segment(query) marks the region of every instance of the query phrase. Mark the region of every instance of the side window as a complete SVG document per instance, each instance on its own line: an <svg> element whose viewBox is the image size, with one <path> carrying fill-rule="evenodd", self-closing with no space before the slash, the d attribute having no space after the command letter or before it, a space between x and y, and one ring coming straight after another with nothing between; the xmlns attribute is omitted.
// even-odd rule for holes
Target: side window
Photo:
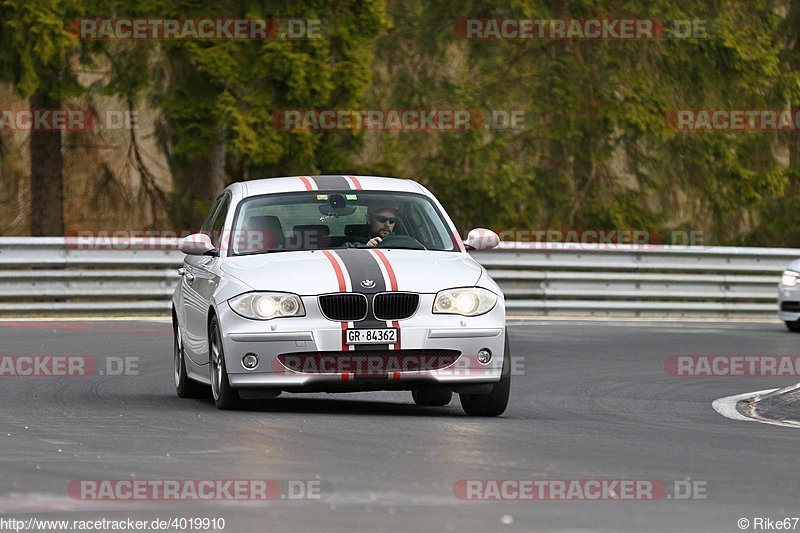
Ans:
<svg viewBox="0 0 800 533"><path fill-rule="evenodd" d="M224 225L230 205L230 197L226 194L222 200L211 223L210 232L212 243L217 250L219 251L223 234Z"/></svg>
<svg viewBox="0 0 800 533"><path fill-rule="evenodd" d="M212 220L215 213L220 204L227 195L223 194L218 196L212 204L204 221L201 227L200 232L210 236L210 229Z"/></svg>
<svg viewBox="0 0 800 533"><path fill-rule="evenodd" d="M412 235L427 247L438 248L445 248L439 236L432 233L425 215L420 211L417 205L414 205L410 211L409 216L409 222L412 229Z"/></svg>

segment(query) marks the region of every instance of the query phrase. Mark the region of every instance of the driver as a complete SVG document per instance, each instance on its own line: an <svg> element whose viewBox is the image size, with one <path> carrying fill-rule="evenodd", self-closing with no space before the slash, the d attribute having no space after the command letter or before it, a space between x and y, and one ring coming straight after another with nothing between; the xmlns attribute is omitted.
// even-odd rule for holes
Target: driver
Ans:
<svg viewBox="0 0 800 533"><path fill-rule="evenodd" d="M369 247L377 246L382 240L393 233L397 220L398 209L393 207L381 207L366 214L366 221L368 228L369 239L366 244Z"/></svg>

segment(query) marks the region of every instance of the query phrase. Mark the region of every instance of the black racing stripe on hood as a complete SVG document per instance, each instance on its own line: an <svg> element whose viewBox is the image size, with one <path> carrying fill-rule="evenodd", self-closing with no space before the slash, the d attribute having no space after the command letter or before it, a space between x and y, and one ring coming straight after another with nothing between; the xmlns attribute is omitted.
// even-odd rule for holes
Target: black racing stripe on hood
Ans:
<svg viewBox="0 0 800 533"><path fill-rule="evenodd" d="M354 322L354 329L386 328L386 322L375 319L373 311L373 300L376 293L387 291L384 278L377 261L373 254L364 249L351 249L349 250L337 250L333 251L341 260L344 264L351 283L352 290L366 295L368 304L367 317L361 321ZM389 344L377 344L375 345L356 345L354 349L358 351L379 350L388 350ZM360 283L365 280L371 280L375 282L373 288L364 288Z"/></svg>
<svg viewBox="0 0 800 533"><path fill-rule="evenodd" d="M344 176L324 175L326 176L312 176L310 177L315 183L320 191L327 190L352 190L352 188Z"/></svg>

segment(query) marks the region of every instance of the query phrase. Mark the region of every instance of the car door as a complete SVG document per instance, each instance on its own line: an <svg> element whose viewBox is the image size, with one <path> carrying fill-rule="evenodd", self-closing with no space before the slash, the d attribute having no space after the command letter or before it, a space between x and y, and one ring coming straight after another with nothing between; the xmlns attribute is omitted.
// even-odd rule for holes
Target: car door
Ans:
<svg viewBox="0 0 800 533"><path fill-rule="evenodd" d="M207 330L208 312L211 302L211 298L219 283L219 277L214 272L214 267L219 260L218 252L212 255L196 256L187 255L184 261L185 274L184 279L184 297L186 311L185 324L185 337L186 353L196 364L208 364ZM223 228L229 209L231 201L230 195L226 192L221 195L214 204L214 209L210 214L209 222L202 227L201 232L209 235L216 250L220 250L220 245L223 234Z"/></svg>

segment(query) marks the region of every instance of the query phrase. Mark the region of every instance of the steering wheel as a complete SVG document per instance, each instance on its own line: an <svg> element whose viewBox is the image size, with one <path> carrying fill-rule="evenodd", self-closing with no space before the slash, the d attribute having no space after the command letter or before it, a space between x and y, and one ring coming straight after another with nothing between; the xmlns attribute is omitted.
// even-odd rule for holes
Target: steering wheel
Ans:
<svg viewBox="0 0 800 533"><path fill-rule="evenodd" d="M379 248L390 248L394 247L401 248L405 248L421 250L426 250L427 248L414 238L406 235L401 235L391 234L381 240L382 241L375 246Z"/></svg>

